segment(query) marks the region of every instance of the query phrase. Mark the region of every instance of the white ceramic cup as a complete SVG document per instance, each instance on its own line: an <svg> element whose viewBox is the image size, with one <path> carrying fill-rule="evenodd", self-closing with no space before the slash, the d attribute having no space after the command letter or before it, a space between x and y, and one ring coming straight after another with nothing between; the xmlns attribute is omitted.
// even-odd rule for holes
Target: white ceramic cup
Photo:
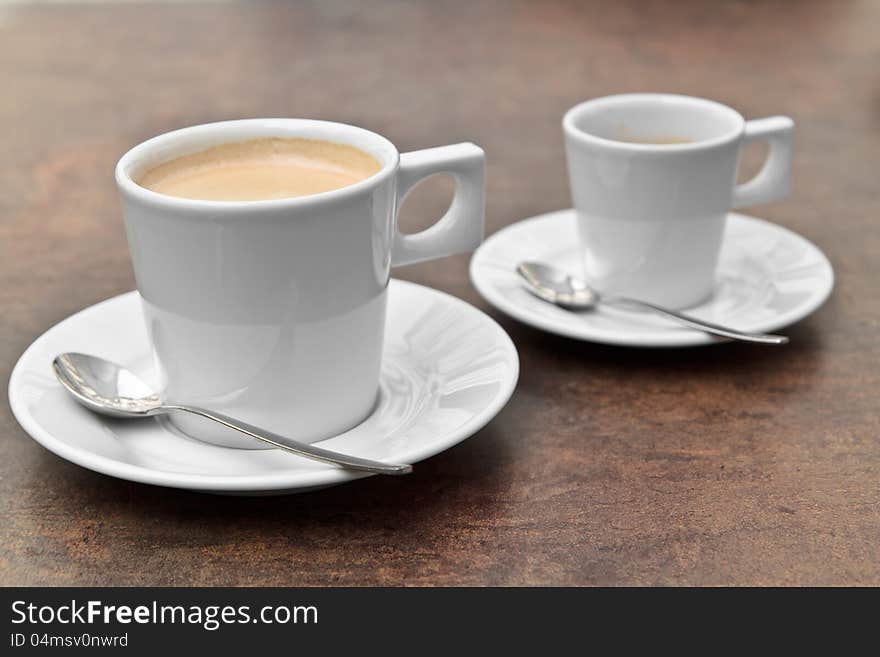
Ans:
<svg viewBox="0 0 880 657"><path fill-rule="evenodd" d="M730 209L779 199L789 192L793 149L793 120L783 116L747 121L734 109L709 100L672 94L626 94L593 99L569 109L563 120L570 185L578 222L585 278L605 294L631 297L674 308L689 307L710 297L727 214ZM769 142L769 157L760 172L746 184L736 185L737 166L743 145L756 139ZM689 143L667 144L628 143L627 139L688 139Z"/></svg>
<svg viewBox="0 0 880 657"><path fill-rule="evenodd" d="M400 154L392 143L378 134L350 125L304 119L257 119L215 123L182 129L150 139L127 152L116 166L116 181L122 196L128 241L154 353L167 399L213 409L298 440L312 442L343 432L368 417L377 399L390 268L470 250L481 243L484 219L484 152L474 144L466 143ZM338 190L290 199L237 202L200 201L171 197L145 189L135 182L144 171L164 161L220 144L265 137L298 137L350 144L378 158L382 170L369 178ZM396 213L407 192L423 178L441 172L453 177L456 192L449 210L436 224L418 234L404 235L397 230ZM224 446L256 448L260 445L218 425L179 414L171 421L187 434Z"/></svg>

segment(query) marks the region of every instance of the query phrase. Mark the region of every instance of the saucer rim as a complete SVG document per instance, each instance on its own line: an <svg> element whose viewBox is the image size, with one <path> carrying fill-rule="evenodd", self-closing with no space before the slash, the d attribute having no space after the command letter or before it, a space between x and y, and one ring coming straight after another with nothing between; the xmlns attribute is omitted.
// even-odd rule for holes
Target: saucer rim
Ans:
<svg viewBox="0 0 880 657"><path fill-rule="evenodd" d="M473 255L469 268L470 280L481 296L493 307L510 317L539 330L581 341L623 347L651 349L656 348L678 348L722 344L732 342L727 339L714 337L695 329L679 328L671 324L668 334L660 328L638 337L631 333L611 334L603 330L594 332L589 322L584 322L581 330L532 313L498 291L489 276L485 277L479 272L491 244L507 233L524 228L526 224L548 222L572 215L575 211L572 207L531 216L503 227L488 237ZM835 286L835 273L830 261L823 251L810 240L785 226L757 217L736 212L728 212L728 219L758 224L762 230L774 230L786 234L788 239L798 240L814 251L827 270L826 285L801 305L770 320L749 326L748 330L768 332L789 326L816 312L829 298Z"/></svg>
<svg viewBox="0 0 880 657"><path fill-rule="evenodd" d="M59 321L34 339L22 353L12 371L8 384L8 398L14 417L28 436L52 453L70 462L95 472L125 480L180 489L211 492L291 492L327 487L375 475L371 473L347 470L330 465L306 471L297 470L261 475L212 475L167 472L116 460L70 444L54 436L40 425L28 410L24 398L18 393L22 385L21 379L28 370L40 344L90 312L100 312L100 307L138 294L137 290L119 294L86 307ZM512 369L510 376L502 380L498 393L481 411L476 413L464 424L449 433L445 441L391 455L387 458L400 462L417 463L442 452L462 442L484 428L504 407L512 396L519 379L520 365L518 352L511 338L495 319L471 304L446 292L408 281L391 278L388 290L400 286L414 290L420 294L432 294L479 316L490 323L498 338L498 343L506 352ZM207 449L225 449L205 443ZM326 439L341 437L344 433Z"/></svg>

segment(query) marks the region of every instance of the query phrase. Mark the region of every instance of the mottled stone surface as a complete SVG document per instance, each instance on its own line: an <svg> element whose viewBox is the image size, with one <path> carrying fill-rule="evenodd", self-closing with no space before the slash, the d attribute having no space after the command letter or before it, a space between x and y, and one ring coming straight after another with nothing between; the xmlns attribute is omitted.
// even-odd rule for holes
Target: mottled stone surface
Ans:
<svg viewBox="0 0 880 657"><path fill-rule="evenodd" d="M488 231L528 216L569 205L559 121L564 110L583 98L624 91L665 90L706 95L734 105L750 118L785 112L798 120L795 192L790 200L752 210L817 242L837 270L838 288L822 310L788 331L793 344L780 350L731 344L694 350L642 351L591 345L545 335L489 310L510 333L521 353L522 373L517 393L496 420L467 442L418 466L409 478L369 480L303 496L248 499L215 497L117 481L64 462L27 438L3 403L0 419L0 584L155 585L220 584L880 584L880 416L878 412L880 157L880 3L807 1L797 2L406 2L0 7L0 386L32 338L75 310L134 287L111 170L125 148L153 134L185 125L235 117L308 116L353 122L386 134L404 150L473 139L488 151ZM488 310L468 282L465 256L399 270L396 275L450 292ZM406 204L406 226L425 226L442 209L449 186L429 185Z"/></svg>

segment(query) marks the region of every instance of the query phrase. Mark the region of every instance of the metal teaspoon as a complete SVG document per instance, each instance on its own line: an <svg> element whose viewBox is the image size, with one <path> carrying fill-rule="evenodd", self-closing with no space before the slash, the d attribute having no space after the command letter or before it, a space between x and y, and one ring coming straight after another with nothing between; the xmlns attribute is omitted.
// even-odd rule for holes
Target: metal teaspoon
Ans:
<svg viewBox="0 0 880 657"><path fill-rule="evenodd" d="M119 418L142 418L177 411L189 413L211 420L278 448L303 457L341 466L350 469L370 472L378 474L401 475L412 471L412 466L407 464L389 464L342 454L297 441L262 429L219 413L196 407L161 401L158 394L132 372L114 363L94 356L78 353L66 353L56 357L53 362L53 368L59 381L83 406L95 412Z"/></svg>
<svg viewBox="0 0 880 657"><path fill-rule="evenodd" d="M547 264L526 261L518 264L516 270L526 283L528 290L541 299L566 309L575 310L584 310L592 308L601 303L624 308L646 310L708 333L745 342L765 344L785 344L789 341L787 337L779 335L743 332L702 320L645 302L623 297L603 297L585 282Z"/></svg>

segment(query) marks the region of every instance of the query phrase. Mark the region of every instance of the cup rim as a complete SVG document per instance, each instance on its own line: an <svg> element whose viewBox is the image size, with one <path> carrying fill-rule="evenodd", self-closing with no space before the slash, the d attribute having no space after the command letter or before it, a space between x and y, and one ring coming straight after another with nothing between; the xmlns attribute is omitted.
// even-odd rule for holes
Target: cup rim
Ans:
<svg viewBox="0 0 880 657"><path fill-rule="evenodd" d="M345 123L303 118L255 118L224 121L194 125L163 133L146 140L129 149L118 161L115 168L115 180L122 194L134 200L169 210L206 210L215 214L232 212L307 208L331 201L344 200L377 186L392 176L399 163L399 152L392 142L378 133ZM316 127L336 132L340 135L356 135L364 141L370 141L377 146L370 154L382 161L382 168L371 176L347 186L328 191L296 197L242 201L225 201L194 199L172 196L153 191L141 186L132 178L130 171L138 161L159 149L182 139L203 133L206 142L205 148L221 143L229 143L220 139L211 144L210 138L220 132L245 129L252 126L270 130L276 127L281 133L284 129L305 130ZM366 150L362 147L342 138L341 142ZM311 138L307 134L299 135L289 134L285 136ZM255 134L239 141L262 136ZM382 157L379 153L385 153L390 157ZM331 140L322 137L313 137L319 139Z"/></svg>
<svg viewBox="0 0 880 657"><path fill-rule="evenodd" d="M629 93L604 96L582 102L572 107L564 114L562 124L567 136L582 143L630 153L653 153L660 154L703 150L727 144L740 138L745 128L745 119L738 111L719 102L704 98L681 94L659 93ZM588 110L600 107L626 103L635 101L672 102L681 104L688 103L729 115L737 122L737 128L714 138L693 142L674 144L648 144L619 141L598 136L582 129L576 125L577 120Z"/></svg>

